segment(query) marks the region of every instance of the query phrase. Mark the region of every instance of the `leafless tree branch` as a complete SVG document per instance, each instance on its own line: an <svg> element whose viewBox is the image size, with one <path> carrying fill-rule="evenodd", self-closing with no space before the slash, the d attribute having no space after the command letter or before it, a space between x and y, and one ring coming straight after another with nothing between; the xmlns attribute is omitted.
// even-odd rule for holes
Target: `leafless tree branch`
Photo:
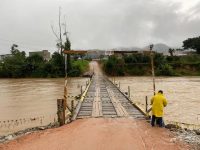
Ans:
<svg viewBox="0 0 200 150"><path fill-rule="evenodd" d="M51 23L51 28L53 33L57 39L58 40L60 40L58 35L56 33L52 24Z"/></svg>

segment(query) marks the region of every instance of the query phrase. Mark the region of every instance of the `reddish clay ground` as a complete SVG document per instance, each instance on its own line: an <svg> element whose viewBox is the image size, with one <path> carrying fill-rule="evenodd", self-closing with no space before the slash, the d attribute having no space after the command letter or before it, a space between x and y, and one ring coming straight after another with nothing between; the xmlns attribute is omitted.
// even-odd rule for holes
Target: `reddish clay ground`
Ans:
<svg viewBox="0 0 200 150"><path fill-rule="evenodd" d="M155 127L153 129L149 124L144 121L135 120L131 119L120 118L116 119L108 118L107 119L99 118L93 119L84 119L78 120L72 123L59 128L42 131L35 133L30 134L17 139L5 144L1 144L0 147L1 150L185 150L190 148L187 145L173 140L173 136L167 129Z"/></svg>

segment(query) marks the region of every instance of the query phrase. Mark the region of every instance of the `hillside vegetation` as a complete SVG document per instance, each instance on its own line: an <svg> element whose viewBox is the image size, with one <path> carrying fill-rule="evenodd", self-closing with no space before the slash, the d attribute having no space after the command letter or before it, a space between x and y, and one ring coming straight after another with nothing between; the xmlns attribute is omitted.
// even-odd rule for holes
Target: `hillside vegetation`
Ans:
<svg viewBox="0 0 200 150"><path fill-rule="evenodd" d="M42 56L36 55L35 55L27 57L25 56L25 52L15 51L16 52L11 54L13 55L10 57L5 58L1 63L0 61L0 77L3 78L14 78L35 77L63 77L65 76L65 72L64 57L60 54L56 52L52 55L52 57L49 61L45 61ZM70 63L70 68L68 71L68 75L71 76L81 76L89 67L89 62L85 60L71 60Z"/></svg>
<svg viewBox="0 0 200 150"><path fill-rule="evenodd" d="M188 76L192 75L193 76L200 75L200 55L196 54L184 56L165 56L161 54L157 53L155 53L154 58L155 70L155 74L158 76ZM103 68L106 74L113 76L124 76L129 75L142 76L151 75L151 70L150 57L149 55L139 54L131 54L133 55L126 56L119 58L115 56L111 56L106 60L102 60Z"/></svg>

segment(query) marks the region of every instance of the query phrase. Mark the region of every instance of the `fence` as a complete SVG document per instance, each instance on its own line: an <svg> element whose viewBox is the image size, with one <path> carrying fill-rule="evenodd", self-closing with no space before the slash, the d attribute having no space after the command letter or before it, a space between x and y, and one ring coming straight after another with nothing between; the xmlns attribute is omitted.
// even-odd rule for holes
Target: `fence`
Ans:
<svg viewBox="0 0 200 150"><path fill-rule="evenodd" d="M38 116L27 118L20 118L16 119L4 120L0 121L0 135L10 134L11 133L28 128L30 128L38 126L44 126L49 124L50 123L56 123L57 121L57 115L56 113L54 114L46 115L42 116Z"/></svg>

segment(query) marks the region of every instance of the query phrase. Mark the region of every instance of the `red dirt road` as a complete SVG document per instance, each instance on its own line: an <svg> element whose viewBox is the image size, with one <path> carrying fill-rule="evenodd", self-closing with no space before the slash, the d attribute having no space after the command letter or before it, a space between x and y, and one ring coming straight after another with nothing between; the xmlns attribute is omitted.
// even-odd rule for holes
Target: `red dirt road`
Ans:
<svg viewBox="0 0 200 150"><path fill-rule="evenodd" d="M3 150L185 150L190 148L186 145L174 140L173 136L167 129L155 127L152 128L149 124L144 121L122 118L94 118L92 119L83 119L75 121L74 122L59 128L42 131L30 134L22 137L18 139L5 144L0 144L0 149Z"/></svg>

